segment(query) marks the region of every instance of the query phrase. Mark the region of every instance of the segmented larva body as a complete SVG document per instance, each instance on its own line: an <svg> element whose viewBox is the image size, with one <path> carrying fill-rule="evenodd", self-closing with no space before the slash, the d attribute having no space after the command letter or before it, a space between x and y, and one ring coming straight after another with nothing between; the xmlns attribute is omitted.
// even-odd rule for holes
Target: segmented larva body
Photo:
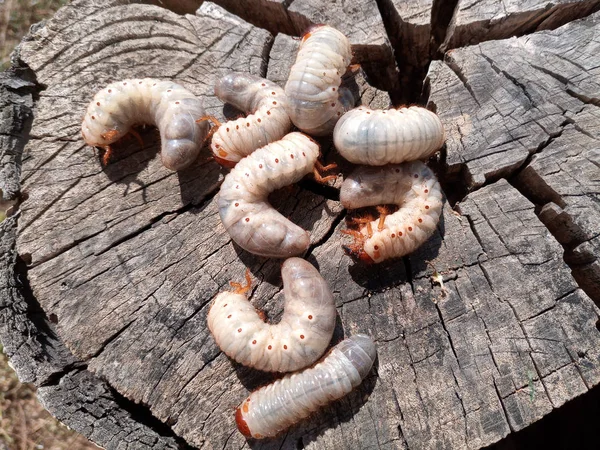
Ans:
<svg viewBox="0 0 600 450"><path fill-rule="evenodd" d="M399 163L427 158L442 146L444 142L444 131L442 123L436 114L424 108L414 106L407 108L384 110L373 110L363 106L354 109L345 114L336 124L333 135L335 147L344 158L353 163L377 166L393 163Z"/></svg>
<svg viewBox="0 0 600 450"><path fill-rule="evenodd" d="M245 73L233 73L227 75L219 80L215 87L215 93L218 98L249 114L247 117L227 122L219 126L212 138L211 149L216 160L223 166L232 167L243 158L257 149L282 138L291 129L291 122L285 109L286 97L282 88L269 80Z"/></svg>
<svg viewBox="0 0 600 450"><path fill-rule="evenodd" d="M236 410L236 421L238 428L246 437L261 438L274 436L306 417L321 407L345 396L360 384L370 371L376 357L376 346L369 336L358 334L338 343L325 358L313 367L300 372L288 375L283 378L252 393Z"/></svg>
<svg viewBox="0 0 600 450"><path fill-rule="evenodd" d="M344 88L340 89L341 79L351 60L351 48L347 39L341 32L329 26L318 26L304 36L295 63L292 67L285 88L285 92L288 98L286 109L293 123L300 129L312 135L325 135L331 132L340 116L353 106L354 99L351 93Z"/></svg>
<svg viewBox="0 0 600 450"><path fill-rule="evenodd" d="M87 109L82 126L83 138L88 145L106 148L127 134L131 126L138 124L155 124L160 132L162 142L161 155L163 165L172 170L180 170L190 165L197 157L208 131L208 123L196 123L196 120L204 115L204 109L200 99L183 87L173 82L146 78L125 80L111 84L97 93Z"/></svg>
<svg viewBox="0 0 600 450"><path fill-rule="evenodd" d="M239 162L225 178L220 190L218 198L219 213L224 226L234 241L242 248L252 253L269 257L286 257L298 255L307 250L310 242L309 234L304 230L287 219L273 208L267 200L268 195L275 190L296 182L312 171L319 154L319 147L310 137L298 132L294 132L287 135L282 139L257 150Z"/></svg>
<svg viewBox="0 0 600 450"><path fill-rule="evenodd" d="M387 259L399 257L413 252L431 236L435 230L442 210L442 195L441 188L434 174L426 165L419 161L408 163L378 167L363 166L358 168L343 182L340 193L340 201L345 208L350 209L376 205L397 204L400 210L385 216L385 210L379 219L365 222L355 236L355 244L344 248L348 253L366 262L380 262Z"/></svg>
<svg viewBox="0 0 600 450"><path fill-rule="evenodd" d="M311 264L301 258L290 258L285 261L282 267L282 273L285 301L283 316L278 324L272 325L264 322L257 311L242 293L224 292L218 294L208 314L207 323L219 348L231 358L244 365L265 371L276 372L296 371L311 364L321 356L329 344L335 327L336 311L333 295L326 282Z"/></svg>

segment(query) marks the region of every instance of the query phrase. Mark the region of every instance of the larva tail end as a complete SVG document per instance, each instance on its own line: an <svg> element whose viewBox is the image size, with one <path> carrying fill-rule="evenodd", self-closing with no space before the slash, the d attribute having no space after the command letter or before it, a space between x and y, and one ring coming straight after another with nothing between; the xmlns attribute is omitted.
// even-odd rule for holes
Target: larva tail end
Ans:
<svg viewBox="0 0 600 450"><path fill-rule="evenodd" d="M342 247L345 253L349 256L356 260L358 260L366 264L373 264L374 260L367 254L361 246L354 245L348 246L343 245Z"/></svg>
<svg viewBox="0 0 600 450"><path fill-rule="evenodd" d="M104 152L104 153L102 157L102 166L107 166L109 162L112 155L112 148L108 145L104 147L103 146Z"/></svg>
<svg viewBox="0 0 600 450"><path fill-rule="evenodd" d="M252 437L252 435L246 422L242 415L242 411L240 406L236 410L235 418L238 429L246 438L248 438Z"/></svg>

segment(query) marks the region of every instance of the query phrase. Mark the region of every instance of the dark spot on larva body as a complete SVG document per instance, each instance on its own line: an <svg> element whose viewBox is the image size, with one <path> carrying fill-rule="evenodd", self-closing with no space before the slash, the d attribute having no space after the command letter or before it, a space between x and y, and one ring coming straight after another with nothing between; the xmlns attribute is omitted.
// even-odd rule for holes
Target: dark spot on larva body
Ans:
<svg viewBox="0 0 600 450"><path fill-rule="evenodd" d="M283 345L284 350L287 350L288 346L287 348L287 345Z"/></svg>
<svg viewBox="0 0 600 450"><path fill-rule="evenodd" d="M262 169L263 167L263 165L261 164L259 164L259 169Z"/></svg>
<svg viewBox="0 0 600 450"><path fill-rule="evenodd" d="M413 228L409 226L408 229L409 232L413 230Z"/></svg>
<svg viewBox="0 0 600 450"><path fill-rule="evenodd" d="M430 208L429 205L425 205L425 209L429 209Z"/></svg>
<svg viewBox="0 0 600 450"><path fill-rule="evenodd" d="M272 346L270 345L268 345L267 349L270 350L272 349Z"/></svg>
<svg viewBox="0 0 600 450"><path fill-rule="evenodd" d="M251 219L247 217L246 219L245 217L245 222L249 222L250 220Z"/></svg>
<svg viewBox="0 0 600 450"><path fill-rule="evenodd" d="M250 127L250 123L245 124L248 126L246 127Z"/></svg>
<svg viewBox="0 0 600 450"><path fill-rule="evenodd" d="M306 337L304 335L300 335L300 339L304 339Z"/></svg>
<svg viewBox="0 0 600 450"><path fill-rule="evenodd" d="M254 345L256 345L257 341L255 340L253 340L252 343Z"/></svg>
<svg viewBox="0 0 600 450"><path fill-rule="evenodd" d="M418 221L420 223L424 222L423 221L422 218L419 218Z"/></svg>
<svg viewBox="0 0 600 450"><path fill-rule="evenodd" d="M234 206L237 207L239 207L239 203L236 202Z"/></svg>
<svg viewBox="0 0 600 450"><path fill-rule="evenodd" d="M428 193L429 191L430 190L426 189L425 188L424 193Z"/></svg>
<svg viewBox="0 0 600 450"><path fill-rule="evenodd" d="M261 120L260 117L259 119L258 117L257 122L259 122L260 124Z"/></svg>
<svg viewBox="0 0 600 450"><path fill-rule="evenodd" d="M99 106L100 106L100 102L97 102L96 105Z"/></svg>
<svg viewBox="0 0 600 450"><path fill-rule="evenodd" d="M229 320L232 316L233 315L228 315L227 317Z"/></svg>
<svg viewBox="0 0 600 450"><path fill-rule="evenodd" d="M311 320L313 319L313 316L312 315L308 315L308 319Z"/></svg>
<svg viewBox="0 0 600 450"><path fill-rule="evenodd" d="M242 332L242 328L240 328L237 330L239 334L240 333Z"/></svg>
<svg viewBox="0 0 600 450"><path fill-rule="evenodd" d="M275 160L275 163L279 163L279 159L277 157Z"/></svg>

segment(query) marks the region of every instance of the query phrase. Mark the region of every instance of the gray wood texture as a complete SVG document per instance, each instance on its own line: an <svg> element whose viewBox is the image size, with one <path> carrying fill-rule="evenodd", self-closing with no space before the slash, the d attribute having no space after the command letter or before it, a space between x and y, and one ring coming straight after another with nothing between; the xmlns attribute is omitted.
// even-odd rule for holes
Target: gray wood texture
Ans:
<svg viewBox="0 0 600 450"><path fill-rule="evenodd" d="M275 377L233 364L217 348L205 324L210 300L231 281L241 281L247 266L255 279L251 299L275 321L283 311L279 261L250 255L234 245L220 223L214 197L226 172L210 160L207 148L192 168L172 174L159 163L157 134L150 128L142 134L145 146L129 140L117 145L113 162L102 168L99 155L80 140L80 120L91 96L109 82L132 77L172 78L204 98L207 110L221 119L230 113L212 94L213 81L232 69L264 75L283 85L298 44L278 21L268 32L207 1L192 15L193 2L179 5L178 13L145 2L80 0L60 10L52 20L34 28L14 55L15 68L0 77L0 106L5 119L0 128L0 187L8 198L21 201L18 212L0 224L0 338L21 379L37 384L41 401L56 417L105 448L239 448L382 449L477 448L493 444L509 434L524 428L600 383L600 337L597 306L598 248L598 58L599 14L551 31L454 50L432 63L426 83L430 107L437 110L447 130L447 145L435 163L454 208L447 201L437 233L409 257L375 266L356 264L342 252L345 213L336 198L340 180L326 188L308 180L272 196L275 207L311 233L311 247L305 256L320 269L334 291L339 318L333 341L363 331L377 340L378 361L361 387L272 441L246 441L235 428L233 410L250 391ZM373 87L370 73L357 68L345 79L361 103L380 108L390 106L390 95ZM262 1L271 8L322 20L303 2ZM352 167L341 160L325 137L321 143L326 162L337 162L343 175ZM352 34L356 45L374 45L360 20ZM360 7L348 3L350 18Z"/></svg>
<svg viewBox="0 0 600 450"><path fill-rule="evenodd" d="M447 30L445 41L442 45L444 50L456 48L489 40L503 39L536 31L553 29L576 19L586 16L600 8L600 2L596 0L560 0L556 1L540 0L458 0L452 19Z"/></svg>

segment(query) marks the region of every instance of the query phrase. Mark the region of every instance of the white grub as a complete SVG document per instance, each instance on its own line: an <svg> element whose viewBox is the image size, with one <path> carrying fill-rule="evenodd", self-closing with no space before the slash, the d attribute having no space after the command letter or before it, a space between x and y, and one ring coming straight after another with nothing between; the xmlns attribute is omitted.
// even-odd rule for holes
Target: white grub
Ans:
<svg viewBox="0 0 600 450"><path fill-rule="evenodd" d="M312 135L320 136L330 134L338 119L355 104L351 92L344 88L340 89L341 79L347 69L352 57L350 45L347 38L335 28L325 25L313 27L303 38L296 60L290 71L289 77L285 87L285 92L288 98L286 109L293 123L301 130Z"/></svg>
<svg viewBox="0 0 600 450"><path fill-rule="evenodd" d="M208 125L204 123L195 123L197 119L205 115L200 99L183 87L173 82L146 78L147 79L129 79L110 84L97 93L88 107L82 125L83 138L87 144L108 149L110 145L127 134L132 126L138 124L152 124L157 126L160 132L162 142L161 155L163 165L172 170L180 170L190 165L196 160L208 131Z"/></svg>
<svg viewBox="0 0 600 450"><path fill-rule="evenodd" d="M219 125L212 138L211 149L216 160L223 166L232 167L243 158L255 150L280 139L290 131L292 124L285 109L286 97L282 88L270 81L260 77L244 73L231 73L221 78L215 86L215 95L221 100L232 105L249 115Z"/></svg>
<svg viewBox="0 0 600 450"><path fill-rule="evenodd" d="M365 335L357 334L337 344L323 360L314 366L303 371L289 375L255 391L236 410L236 421L238 428L246 437L260 438L273 437L325 405L343 397L359 386L370 371L376 358L376 347L371 338Z"/></svg>
<svg viewBox="0 0 600 450"><path fill-rule="evenodd" d="M297 182L313 170L319 154L319 146L310 137L298 132L294 132L287 135L282 139L257 150L239 162L225 178L218 196L219 213L224 226L234 241L242 248L257 255L282 258L299 255L307 250L310 242L309 234L276 211L268 201L268 195L275 190Z"/></svg>
<svg viewBox="0 0 600 450"><path fill-rule="evenodd" d="M311 364L321 356L329 344L335 327L336 311L333 295L326 282L311 264L300 258L289 258L283 263L282 270L285 302L283 315L279 323L272 325L265 322L259 313L247 299L244 293L249 287L239 287L235 292L223 292L217 295L208 314L208 326L219 348L231 358L241 364L265 371L276 372L287 372L299 370Z"/></svg>
<svg viewBox="0 0 600 450"><path fill-rule="evenodd" d="M335 147L344 158L353 163L377 166L393 163L399 163L427 158L440 148L444 142L444 131L442 123L436 114L424 108L415 106L407 108L384 110L374 110L361 106L346 113L336 124L333 135Z"/></svg>
<svg viewBox="0 0 600 450"><path fill-rule="evenodd" d="M355 237L352 245L344 247L347 253L365 262L380 262L387 259L401 257L414 251L428 239L436 229L442 209L442 195L441 188L433 172L426 165L419 161L379 167L362 166L358 168L343 182L340 193L340 201L345 208L354 209L368 206L394 204L399 206L398 211L388 215L384 209L380 210L381 216L374 220L367 218L360 221L360 231L345 231Z"/></svg>

